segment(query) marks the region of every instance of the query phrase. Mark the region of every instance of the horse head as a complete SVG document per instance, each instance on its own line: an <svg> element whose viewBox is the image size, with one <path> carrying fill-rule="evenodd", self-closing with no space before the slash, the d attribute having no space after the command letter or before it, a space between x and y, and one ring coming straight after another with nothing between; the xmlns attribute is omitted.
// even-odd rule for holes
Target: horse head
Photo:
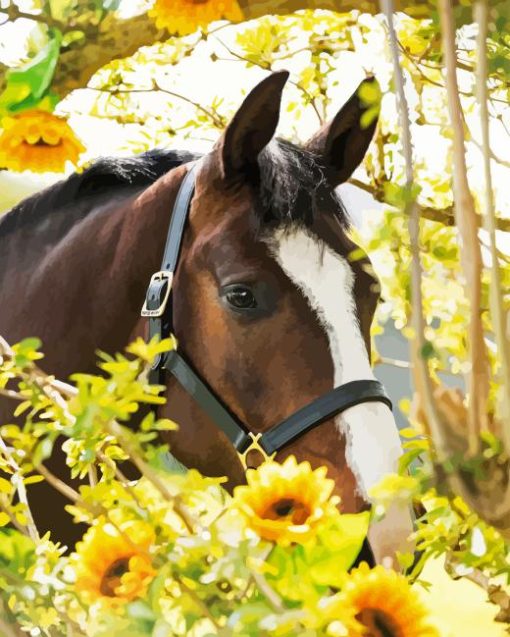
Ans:
<svg viewBox="0 0 510 637"><path fill-rule="evenodd" d="M367 107L357 90L331 121L323 127L302 147L274 138L279 118L281 96L288 74L280 71L263 80L247 97L212 150L195 164L195 189L173 285L173 325L179 346L200 376L229 409L253 434L265 432L288 416L336 387L353 381L375 379L370 365L370 329L380 290L367 256L351 258L360 251L350 236L348 216L335 189L347 180L362 160L375 132L377 116L366 121ZM359 512L370 507L369 491L386 473L395 471L402 447L390 408L382 402L362 402L328 418L279 450L275 458L282 462L289 454L316 467L326 465L344 512ZM169 436L173 452L185 465L196 466L209 475L227 475L230 487L244 480L244 470L237 454L211 419L172 378L168 380L168 403L163 412L181 424L179 431ZM371 526L371 547L378 562L402 549L412 526L408 511L395 506L384 521ZM247 455L247 466L257 466L262 456L252 449Z"/></svg>

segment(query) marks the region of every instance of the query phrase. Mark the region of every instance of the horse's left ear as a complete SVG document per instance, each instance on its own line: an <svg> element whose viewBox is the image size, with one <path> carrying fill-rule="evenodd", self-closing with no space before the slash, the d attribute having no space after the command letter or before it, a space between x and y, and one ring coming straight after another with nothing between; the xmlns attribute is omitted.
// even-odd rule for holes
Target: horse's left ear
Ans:
<svg viewBox="0 0 510 637"><path fill-rule="evenodd" d="M289 75L288 71L279 71L273 73L260 82L248 95L223 134L217 145L220 151L223 176L228 179L236 178L240 174L248 172L257 166L257 158L259 154L272 138L278 125L282 92Z"/></svg>
<svg viewBox="0 0 510 637"><path fill-rule="evenodd" d="M368 78L362 82L354 93L340 110L331 122L324 125L306 144L305 148L320 156L325 167L331 184L335 187L348 180L354 171L362 161L373 137L377 124L380 102L380 88L375 78Z"/></svg>

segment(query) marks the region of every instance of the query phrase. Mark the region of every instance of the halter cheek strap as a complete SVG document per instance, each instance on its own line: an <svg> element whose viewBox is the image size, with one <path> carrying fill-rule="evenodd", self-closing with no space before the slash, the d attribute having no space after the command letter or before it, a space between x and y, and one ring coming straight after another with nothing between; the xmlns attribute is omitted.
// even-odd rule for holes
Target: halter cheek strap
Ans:
<svg viewBox="0 0 510 637"><path fill-rule="evenodd" d="M152 383L164 384L164 372L171 373L181 385L226 436L243 459L251 448L260 448L269 456L330 418L356 405L369 402L382 402L392 409L392 404L380 382L374 379L357 380L346 383L321 396L261 434L254 435L227 407L212 389L192 367L179 351L175 349L158 357L153 366L150 379ZM173 331L172 318L172 284L179 257L183 237L195 186L195 164L193 164L184 178L175 201L166 242L161 270L152 275L141 315L149 319L149 338L157 336L161 339L171 336Z"/></svg>
<svg viewBox="0 0 510 637"><path fill-rule="evenodd" d="M170 336L173 332L171 298L173 279L177 266L185 227L195 187L195 164L193 163L184 178L179 189L171 217L164 252L161 270L153 274L149 285L141 315L149 319L149 339L158 336L161 340ZM162 368L163 356L159 355L154 364L150 379L153 384L162 384Z"/></svg>

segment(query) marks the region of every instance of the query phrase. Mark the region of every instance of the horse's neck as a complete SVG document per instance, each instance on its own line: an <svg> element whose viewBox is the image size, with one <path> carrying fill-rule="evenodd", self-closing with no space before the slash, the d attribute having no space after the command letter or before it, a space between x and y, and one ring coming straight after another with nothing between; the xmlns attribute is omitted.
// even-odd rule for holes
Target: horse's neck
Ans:
<svg viewBox="0 0 510 637"><path fill-rule="evenodd" d="M21 294L10 293L7 297L10 317L0 321L0 332L10 341L29 336L37 336L41 338L46 356L44 365L47 371L65 377L73 371L94 370L97 349L113 352L122 350L129 341L140 321L140 310L151 274L159 268L171 212L184 168L179 168L170 172L140 194L110 205L103 203L99 210L91 212L58 242L34 268Z"/></svg>

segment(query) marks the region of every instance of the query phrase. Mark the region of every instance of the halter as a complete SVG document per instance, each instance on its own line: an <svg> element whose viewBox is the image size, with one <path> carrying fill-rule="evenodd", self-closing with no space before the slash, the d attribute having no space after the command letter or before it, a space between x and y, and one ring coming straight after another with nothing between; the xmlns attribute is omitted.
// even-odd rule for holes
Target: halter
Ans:
<svg viewBox="0 0 510 637"><path fill-rule="evenodd" d="M382 402L392 409L392 404L380 382L374 379L356 380L343 384L324 394L263 433L254 434L224 405L222 401L185 359L176 346L172 351L159 355L152 366L150 383L164 384L165 372L171 373L185 390L198 404L230 441L238 453L245 468L247 453L253 449L258 449L268 456L272 456L283 447L330 418L356 405L369 402ZM195 188L195 164L193 164L180 186L171 217L161 270L152 275L141 315L149 319L149 339L157 335L160 339L173 337L172 310L172 280L177 267L186 222Z"/></svg>

